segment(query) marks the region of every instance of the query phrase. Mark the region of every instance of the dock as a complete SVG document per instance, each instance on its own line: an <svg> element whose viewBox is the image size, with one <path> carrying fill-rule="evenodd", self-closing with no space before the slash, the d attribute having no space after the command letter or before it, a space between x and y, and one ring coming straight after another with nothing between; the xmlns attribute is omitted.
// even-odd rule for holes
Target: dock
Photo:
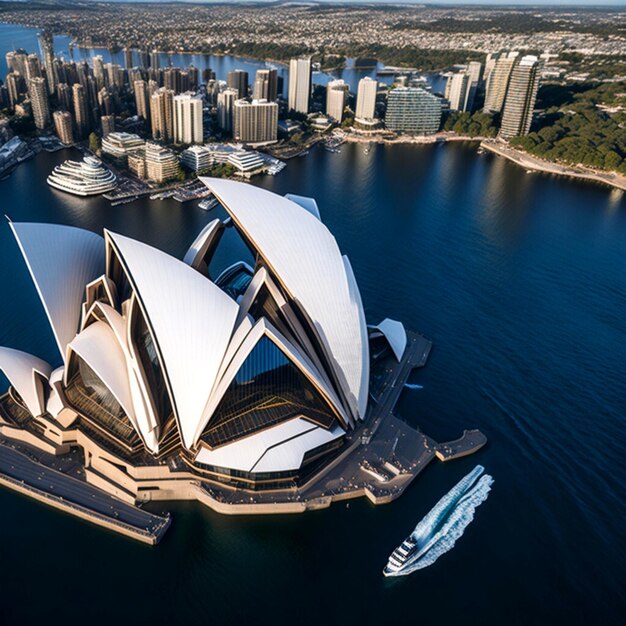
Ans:
<svg viewBox="0 0 626 626"><path fill-rule="evenodd" d="M43 503L105 528L151 545L157 544L166 532L171 522L171 516L159 516L122 501L95 487L85 481L43 464L23 451L19 450L3 441L0 445L0 484L6 487L35 499ZM38 450L37 454L40 458L42 453Z"/></svg>
<svg viewBox="0 0 626 626"><path fill-rule="evenodd" d="M456 440L439 444L436 449L436 455L438 459L444 462L466 456L475 452L484 446L487 442L487 437L480 431L475 429L473 430L465 430L462 436Z"/></svg>

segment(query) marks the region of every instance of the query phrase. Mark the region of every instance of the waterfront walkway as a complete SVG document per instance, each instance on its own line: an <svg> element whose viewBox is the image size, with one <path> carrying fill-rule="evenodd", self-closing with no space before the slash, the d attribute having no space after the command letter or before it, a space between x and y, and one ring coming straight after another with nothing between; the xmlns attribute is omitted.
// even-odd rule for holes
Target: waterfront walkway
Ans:
<svg viewBox="0 0 626 626"><path fill-rule="evenodd" d="M40 501L97 524L150 544L155 544L160 540L170 524L170 516L162 517L121 501L96 488L84 481L39 463L25 454L6 444L0 444L0 484L34 498Z"/></svg>

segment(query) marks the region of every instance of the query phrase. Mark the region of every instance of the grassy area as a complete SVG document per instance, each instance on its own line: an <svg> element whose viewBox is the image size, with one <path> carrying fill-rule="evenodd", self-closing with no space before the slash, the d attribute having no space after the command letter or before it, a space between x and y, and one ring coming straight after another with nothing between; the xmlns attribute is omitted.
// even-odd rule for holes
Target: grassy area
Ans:
<svg viewBox="0 0 626 626"><path fill-rule="evenodd" d="M511 145L550 161L573 165L582 165L612 171L626 172L626 82L599 85L560 86L552 85L543 87L539 95L540 103L548 105L535 130L528 135L511 140Z"/></svg>

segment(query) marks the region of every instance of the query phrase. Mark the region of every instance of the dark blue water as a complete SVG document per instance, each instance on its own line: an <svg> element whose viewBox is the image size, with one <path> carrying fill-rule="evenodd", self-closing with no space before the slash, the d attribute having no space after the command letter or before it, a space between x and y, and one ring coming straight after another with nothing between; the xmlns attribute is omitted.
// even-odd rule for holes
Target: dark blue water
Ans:
<svg viewBox="0 0 626 626"><path fill-rule="evenodd" d="M282 63L271 63L258 60L230 55L189 54L184 53L160 53L160 67L174 66L184 68L192 64L201 71L210 67L216 74L217 80L226 80L228 72L237 69L248 71L251 84L253 84L256 70L271 67L276 68L279 75L283 77L283 95L287 95L288 75L288 66ZM41 55L36 29L28 28L17 25L0 23L0 69L3 77L8 70L5 58L6 53L17 48L23 48L30 53L34 52ZM350 90L355 93L360 79L366 76L376 78L376 71L384 66L380 62L373 68L362 69L354 67L354 59L347 59L346 68L337 70L331 73L313 72L313 84L324 85L336 78L343 78L350 86ZM113 54L106 48L81 48L75 47L73 51L74 60L90 60L97 55L101 55L105 63L112 62L125 66L124 54L121 50ZM71 38L66 36L54 36L55 55L68 59L72 58L70 52ZM443 91L444 81L439 77L433 75L430 79L434 91ZM139 67L140 61L138 52L133 51L133 63ZM390 76L377 77L380 82L389 83L393 80Z"/></svg>
<svg viewBox="0 0 626 626"><path fill-rule="evenodd" d="M214 71L218 80L226 80L229 71L240 69L248 72L251 86L254 82L256 70L270 67L275 68L283 80L283 96L287 96L289 67L283 63L275 63L230 55L193 54L185 53L159 53L160 67L172 66L185 68L192 64L201 71L208 68ZM3 77L8 70L5 57L6 53L17 48L23 48L30 53L34 52L41 55L36 29L28 28L17 25L0 23L0 68ZM342 78L350 87L351 92L356 93L359 80L364 77L376 78L379 82L389 84L393 81L393 76L377 76L377 70L384 68L384 64L378 62L375 67L365 68L355 67L355 59L347 59L345 68L327 72L313 71L312 80L315 85L325 85L331 80ZM75 61L85 60L90 61L96 55L102 56L105 63L112 62L125 66L124 54L121 50L113 54L106 48L82 48L74 47L73 56ZM71 38L66 36L54 36L55 55L68 59L72 58L70 51ZM437 74L427 76L428 82L435 93L443 93L446 79ZM133 50L133 62L136 66L140 65L139 53Z"/></svg>
<svg viewBox="0 0 626 626"><path fill-rule="evenodd" d="M626 333L626 201L621 194L599 186L529 173L493 155L478 155L467 145L373 147L369 153L354 144L333 155L320 149L290 163L278 177L258 179L258 184L278 192L316 196L323 218L352 260L370 323L389 315L432 338L435 346L427 367L412 376L425 389L405 391L398 406L403 417L440 441L457 437L465 427L479 427L489 436L489 445L473 457L446 464L433 463L397 502L377 508L362 500L295 517L225 517L190 503L168 505L175 522L160 547L148 549L4 490L0 491L0 623L43 623L53 608L89 623L141 623L382 624L619 624L626 611L625 464L624 460ZM15 219L60 222L97 230L111 228L182 256L198 230L217 214L171 201L141 201L113 208L105 200L72 198L48 188L43 180L54 165L72 154L66 151L28 161L0 186L0 210ZM385 580L380 572L389 554L444 493L479 462L496 478L492 493L454 549L429 568L402 579ZM8 227L0 225L0 343L55 359L53 339Z"/></svg>

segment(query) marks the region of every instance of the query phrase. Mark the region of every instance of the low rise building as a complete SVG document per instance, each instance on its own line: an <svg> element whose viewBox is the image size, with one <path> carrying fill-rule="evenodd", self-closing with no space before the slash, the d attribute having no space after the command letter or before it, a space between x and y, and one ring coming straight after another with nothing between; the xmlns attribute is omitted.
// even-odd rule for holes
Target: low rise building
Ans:
<svg viewBox="0 0 626 626"><path fill-rule="evenodd" d="M159 183L165 182L174 179L178 173L178 158L174 152L153 142L146 142L145 147L145 175L148 180Z"/></svg>
<svg viewBox="0 0 626 626"><path fill-rule="evenodd" d="M127 164L127 159L129 152L133 151L145 145L145 140L135 134L124 132L109 132L108 135L104 136L102 142L102 153L120 166L124 168Z"/></svg>

